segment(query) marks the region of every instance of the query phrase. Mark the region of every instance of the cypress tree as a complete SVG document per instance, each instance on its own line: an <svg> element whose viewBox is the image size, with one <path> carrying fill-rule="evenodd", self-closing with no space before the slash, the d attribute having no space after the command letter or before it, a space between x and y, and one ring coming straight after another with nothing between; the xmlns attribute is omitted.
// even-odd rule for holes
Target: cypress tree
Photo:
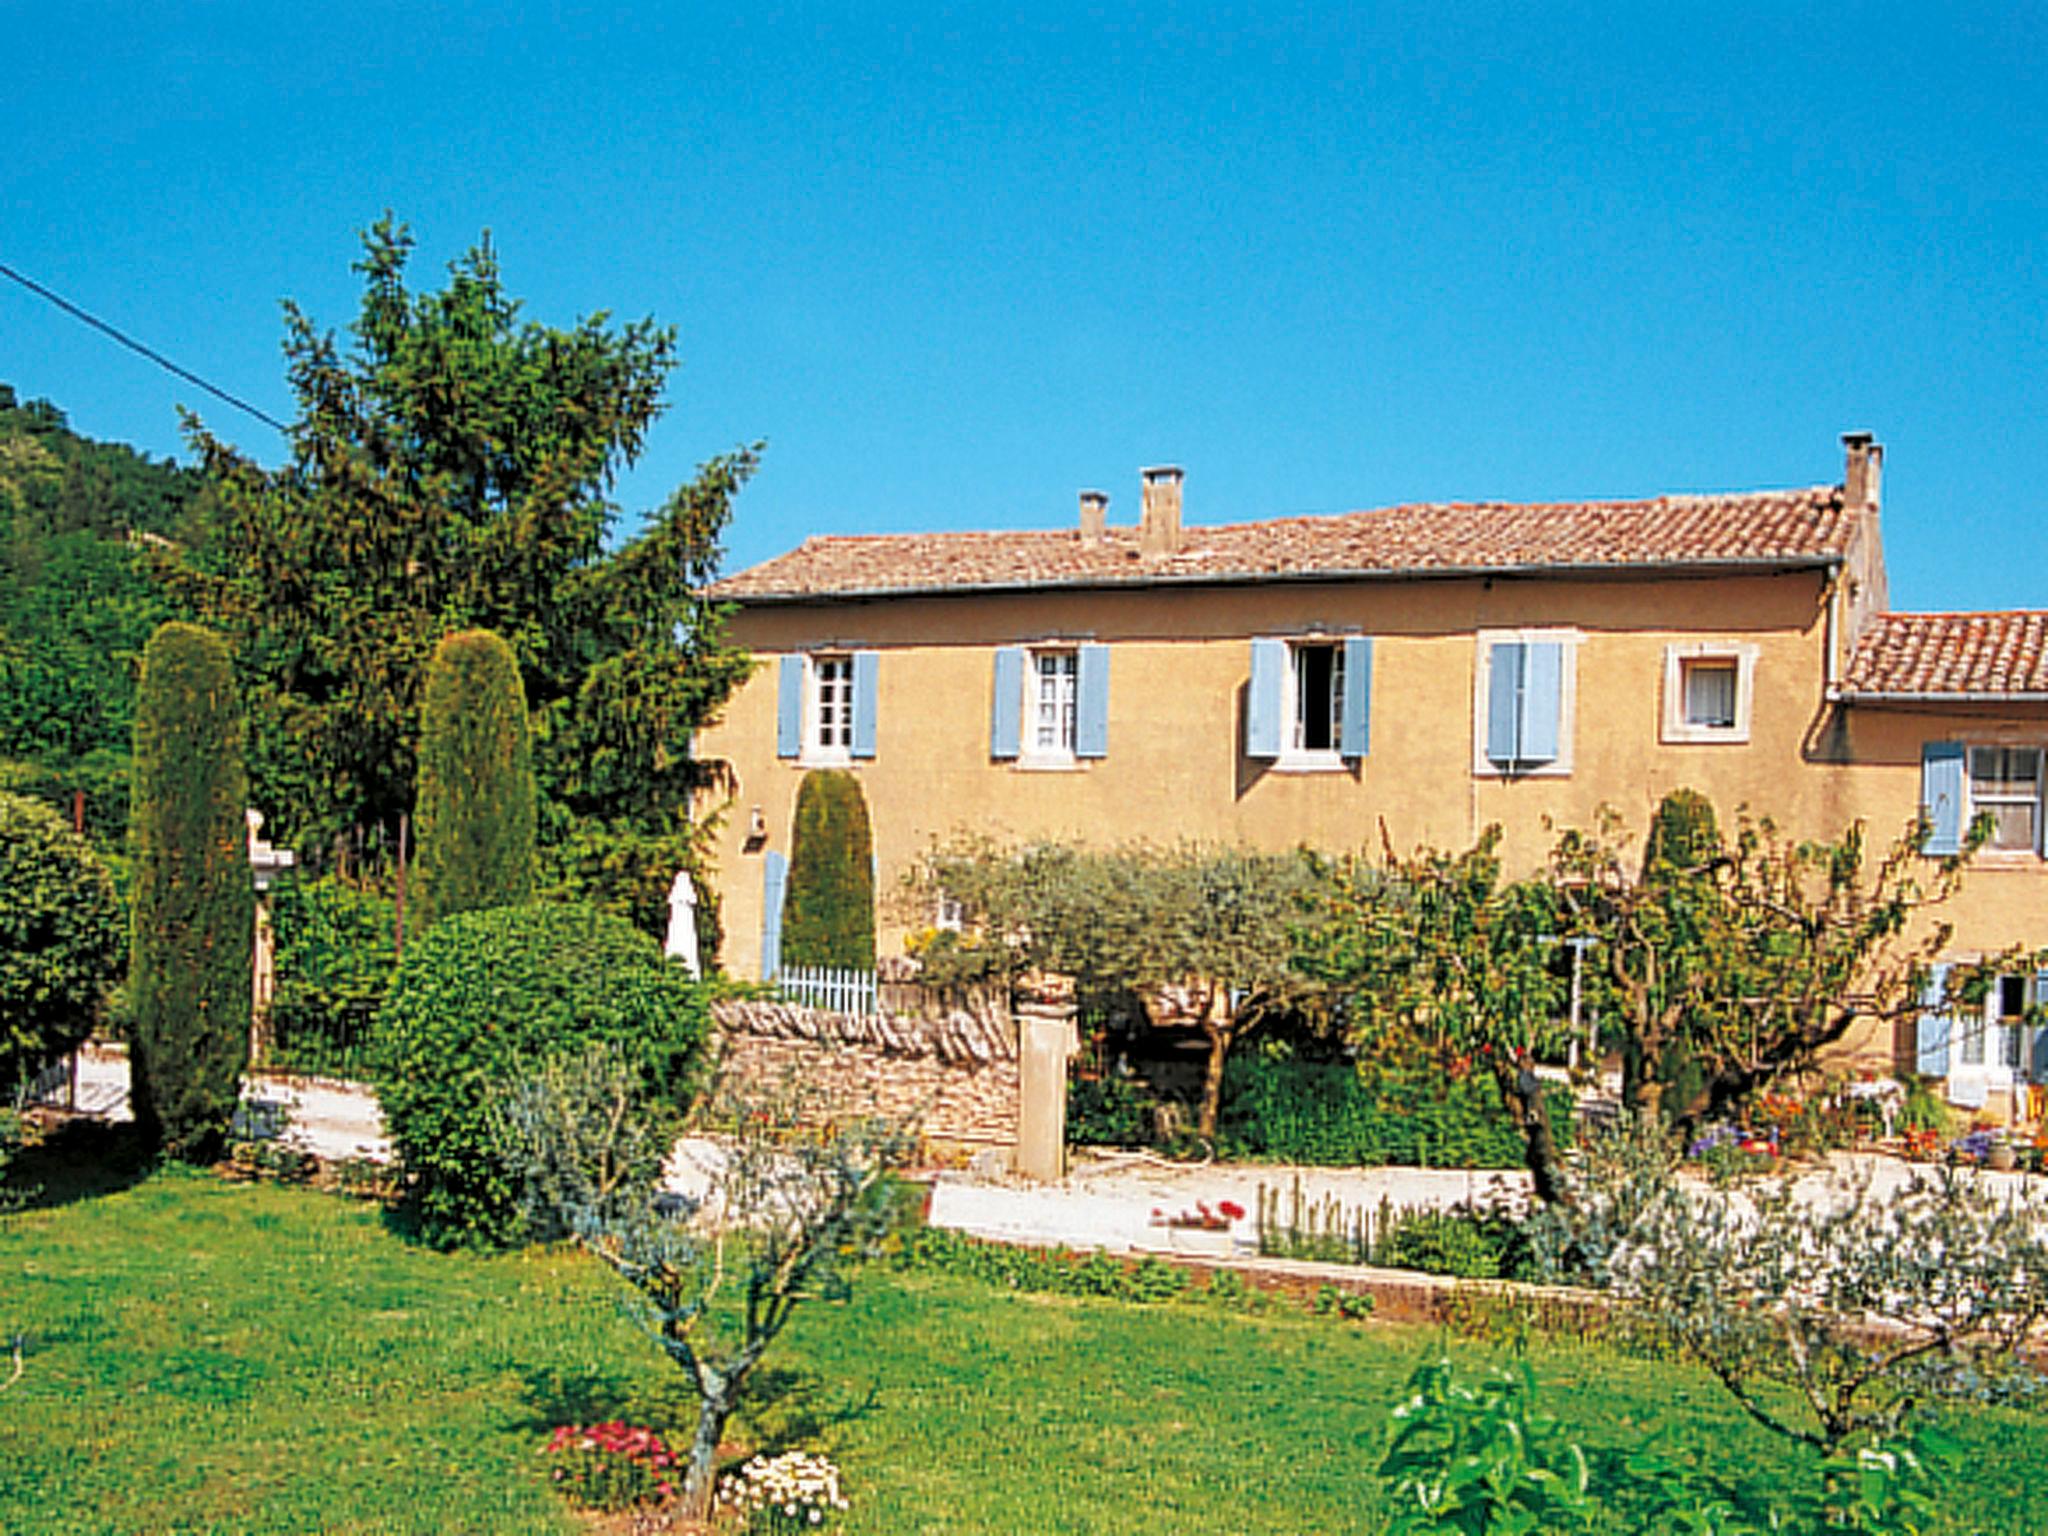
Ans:
<svg viewBox="0 0 2048 1536"><path fill-rule="evenodd" d="M1724 851L1714 807L1708 797L1688 787L1666 793L1654 813L1645 842L1643 884L1663 892L1660 904L1668 922L1684 932L1696 928L1700 915L1711 911L1714 868ZM1632 1041L1623 1048L1625 1099L1634 1106L1641 1098L1641 1081L1647 1077L1662 1086L1656 1097L1666 1118L1675 1117L1705 1093L1706 1079L1690 1043L1683 1035L1667 1043L1656 1060L1646 1062Z"/></svg>
<svg viewBox="0 0 2048 1536"><path fill-rule="evenodd" d="M871 969L875 964L873 851L869 815L857 777L846 771L827 770L808 773L801 784L796 806L782 940L782 960L790 965Z"/></svg>
<svg viewBox="0 0 2048 1536"><path fill-rule="evenodd" d="M190 1161L212 1161L224 1141L247 1063L251 1009L254 896L247 855L245 727L226 645L210 631L175 621L159 627L144 649L136 702L131 822L135 853L130 977L133 1102L137 1121L153 1144Z"/></svg>
<svg viewBox="0 0 2048 1536"><path fill-rule="evenodd" d="M532 897L535 859L535 793L526 702L517 662L505 641L490 631L472 630L444 636L434 651L425 679L416 812L418 931L453 913L525 902Z"/></svg>

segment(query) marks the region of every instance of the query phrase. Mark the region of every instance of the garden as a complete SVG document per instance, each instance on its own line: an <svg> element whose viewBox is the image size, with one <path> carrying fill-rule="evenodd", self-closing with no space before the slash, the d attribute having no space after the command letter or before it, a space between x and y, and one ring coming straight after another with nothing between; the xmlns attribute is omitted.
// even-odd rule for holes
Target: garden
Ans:
<svg viewBox="0 0 2048 1536"><path fill-rule="evenodd" d="M675 747L748 669L697 595L752 450L712 463L631 542L610 547L601 484L635 449L673 346L665 331L522 327L481 250L435 295L405 290L406 236L387 222L366 238L367 296L349 359L296 316L289 342L307 424L292 471L265 472L194 427L217 525L120 556L155 563L132 693L108 704L125 740L92 748L100 779L128 788L118 833L85 831L86 798L53 794L70 758L0 794L0 1084L33 1081L95 1035L126 1047L133 1120L113 1126L15 1106L0 1115L0 1529L27 1531L845 1530L1904 1533L2048 1529L2040 1333L2048 1317L2048 1208L1978 1171L2034 1150L1946 1118L1920 1084L1878 1115L1904 1149L1946 1153L1901 1187L1800 1190L1782 1167L1869 1131L1870 1104L1817 1078L1822 1055L1858 1023L1895 1024L1925 1006L1947 902L1975 849L1929 863L1920 826L1873 855L1855 828L1833 843L1799 843L1747 815L1725 836L1699 796L1668 796L1637 851L1617 822L1561 831L1548 868L1511 879L1492 830L1467 851L1366 854L972 843L933 849L901 898L960 920L912 945L926 986L1004 988L1035 972L1070 982L1097 1046L1074 1102L1081 1137L1156 1156L1523 1170L1526 1197L1451 1210L1349 1209L1275 1183L1257 1202L1261 1267L991 1245L921 1223L919 1128L717 1070L712 1008L736 984L690 972L657 941L674 872L695 879L702 831L678 821L700 769ZM789 945L829 965L873 963L873 861L857 782L808 784L803 821L821 873L793 893ZM365 1078L375 1089L396 1161L322 1165L259 1135L239 1097L255 1048L279 1066ZM260 801L306 854L302 879L270 894L278 990L259 1015L247 808ZM1365 1264L1449 1275L1425 1326L1383 1319L1350 1272ZM372 484L317 472L356 453L397 454L390 481L436 488L431 538ZM1113 1018L1130 1044L1179 1039L1179 1080L1152 1082L1102 1048ZM1618 1091L1592 1115L1576 1008L1590 999ZM1961 1003L2036 956L2006 954L1938 972ZM1255 1217L1227 1200L1160 1219L1217 1238ZM683 1131L711 1150L702 1181L680 1188L663 1171ZM445 474L487 441L503 486ZM379 418L414 410L463 452ZM315 547L362 564L305 577Z"/></svg>

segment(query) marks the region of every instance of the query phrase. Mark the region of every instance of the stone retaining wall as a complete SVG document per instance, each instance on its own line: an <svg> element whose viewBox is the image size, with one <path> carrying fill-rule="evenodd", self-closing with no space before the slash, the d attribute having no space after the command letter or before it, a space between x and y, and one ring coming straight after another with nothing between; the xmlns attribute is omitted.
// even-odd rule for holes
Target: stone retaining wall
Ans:
<svg viewBox="0 0 2048 1536"><path fill-rule="evenodd" d="M964 1147L1014 1149L1019 1136L1020 1072L1016 1024L998 1011L958 1009L924 1018L890 1014L863 1018L769 1000L731 999L713 1004L723 1068L744 1080L770 1085L791 1081L818 1095L826 1114L873 1114L914 1121L927 1141Z"/></svg>

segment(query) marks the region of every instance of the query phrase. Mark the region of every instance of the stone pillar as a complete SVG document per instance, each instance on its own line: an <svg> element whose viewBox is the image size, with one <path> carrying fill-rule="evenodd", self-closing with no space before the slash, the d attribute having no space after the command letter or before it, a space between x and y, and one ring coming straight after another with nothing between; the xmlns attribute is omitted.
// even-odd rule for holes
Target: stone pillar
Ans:
<svg viewBox="0 0 2048 1536"><path fill-rule="evenodd" d="M1015 1170L1022 1177L1053 1183L1064 1177L1068 1062L1079 1047L1071 985L1059 978L1031 978L1019 986L1014 1012L1019 1034L1019 1115Z"/></svg>

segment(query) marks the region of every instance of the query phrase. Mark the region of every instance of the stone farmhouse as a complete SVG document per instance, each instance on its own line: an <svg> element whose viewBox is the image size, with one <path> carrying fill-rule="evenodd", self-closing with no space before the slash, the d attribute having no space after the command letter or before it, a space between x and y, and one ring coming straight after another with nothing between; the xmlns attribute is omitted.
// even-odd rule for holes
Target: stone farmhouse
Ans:
<svg viewBox="0 0 2048 1536"><path fill-rule="evenodd" d="M2048 749L2048 612L1891 613L1880 525L1881 446L1852 433L1842 483L1798 489L1535 505L1427 505L1222 524L1187 523L1180 468L1145 469L1138 526L1111 526L1106 494L1081 492L1078 524L1066 530L821 537L716 584L714 595L738 605L732 632L763 664L694 747L733 775L716 854L728 970L744 976L775 972L792 807L804 771L830 765L858 773L872 813L881 892L936 838L967 828L996 837L1195 838L1340 850L1373 845L1462 847L1499 822L1510 868L1540 864L1558 825L1585 825L1608 804L1640 832L1664 793L1685 785L1708 794L1725 818L1744 805L1800 835L1836 835L1860 817L1881 846L1926 806L1934 851L1952 850L1978 813L1996 824L1952 916L1958 956L2048 941L2043 751ZM1951 1099L2003 1117L2028 1116L2027 1087L2048 1082L2048 1032L2023 1028L2023 1009L2048 991L2047 975L2004 978L1978 1017L1927 1016L1897 1047L1902 1064L1946 1078ZM878 931L884 955L902 941L885 904Z"/></svg>

